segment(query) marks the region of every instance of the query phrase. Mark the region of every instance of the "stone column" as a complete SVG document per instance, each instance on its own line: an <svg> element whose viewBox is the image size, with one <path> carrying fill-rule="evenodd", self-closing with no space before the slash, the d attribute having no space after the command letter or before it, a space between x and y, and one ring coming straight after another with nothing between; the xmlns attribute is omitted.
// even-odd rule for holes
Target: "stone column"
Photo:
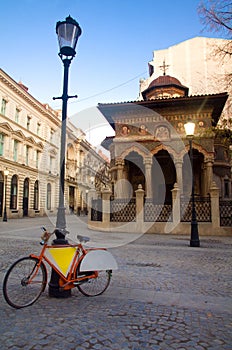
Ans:
<svg viewBox="0 0 232 350"><path fill-rule="evenodd" d="M172 194L172 200L173 206L172 210L173 218L173 222L175 225L179 224L180 220L180 191L179 187L177 183L175 183L174 186L175 187L171 190Z"/></svg>
<svg viewBox="0 0 232 350"><path fill-rule="evenodd" d="M181 159L176 159L178 158L174 159L174 162L176 170L176 181L178 185L179 191L180 189L180 194L183 194L183 170L182 172L183 160Z"/></svg>
<svg viewBox="0 0 232 350"><path fill-rule="evenodd" d="M123 182L121 181L123 178L124 161L122 159L118 159L116 160L117 172L117 182L115 184L115 188L117 196L115 197L119 198L123 198L124 197L123 188ZM115 196L115 193L114 194Z"/></svg>
<svg viewBox="0 0 232 350"><path fill-rule="evenodd" d="M145 171L146 189L146 197L148 198L152 198L152 174L151 176L152 168L152 157L146 157L144 160L145 167Z"/></svg>
<svg viewBox="0 0 232 350"><path fill-rule="evenodd" d="M110 223L110 200L111 192L109 188L107 187L105 187L102 192L102 222L105 223Z"/></svg>
<svg viewBox="0 0 232 350"><path fill-rule="evenodd" d="M204 163L205 167L205 180L204 189L205 193L202 195L206 196L209 193L211 185L212 185L213 173L213 160L209 158L207 160L206 158Z"/></svg>
<svg viewBox="0 0 232 350"><path fill-rule="evenodd" d="M142 232L144 220L144 191L141 184L139 184L138 187L139 188L135 191L136 195L136 221L138 232Z"/></svg>
<svg viewBox="0 0 232 350"><path fill-rule="evenodd" d="M214 229L216 228L220 228L220 218L219 199L219 189L216 184L215 182L212 182L210 189L211 205L211 215L212 225Z"/></svg>

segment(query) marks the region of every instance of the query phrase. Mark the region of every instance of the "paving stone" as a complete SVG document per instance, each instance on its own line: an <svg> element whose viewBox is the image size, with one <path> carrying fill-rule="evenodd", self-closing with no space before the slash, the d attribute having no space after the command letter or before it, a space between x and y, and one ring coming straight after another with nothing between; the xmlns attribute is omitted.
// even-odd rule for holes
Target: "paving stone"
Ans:
<svg viewBox="0 0 232 350"><path fill-rule="evenodd" d="M57 299L49 298L47 288L41 298L30 307L20 310L16 310L8 306L0 293L0 335L1 347L5 350L17 350L21 349L30 350L50 349L85 350L91 349L114 350L168 350L186 350L190 349L201 350L231 350L232 338L232 277L231 272L232 258L231 254L232 242L232 237L220 237L216 240L206 236L201 242L202 246L198 249L189 249L184 237L167 235L143 235L138 240L123 246L110 249L118 262L120 268L113 272L112 281L107 291L102 296L91 298L85 298L76 288L72 292L72 297L67 299ZM13 231L8 235L12 238L2 237L0 232L1 243L0 268L0 278L1 282L6 270L15 259L31 252L38 253L40 249L38 242L31 240L28 233L27 240L17 234L13 240Z"/></svg>

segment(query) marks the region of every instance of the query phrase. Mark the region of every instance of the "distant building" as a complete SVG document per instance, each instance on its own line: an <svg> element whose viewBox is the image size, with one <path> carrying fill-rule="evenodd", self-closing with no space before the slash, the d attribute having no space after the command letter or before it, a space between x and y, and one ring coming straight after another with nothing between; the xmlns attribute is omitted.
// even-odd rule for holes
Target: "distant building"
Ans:
<svg viewBox="0 0 232 350"><path fill-rule="evenodd" d="M48 104L43 104L30 95L28 88L21 83L17 83L0 68L0 218L6 206L7 218L19 218L25 216L31 217L56 214L58 200L60 148L61 112L53 110ZM85 139L85 134L68 120L67 125L65 185L65 196L66 212L80 213L85 211L87 204L88 191L94 186L95 178L100 169L104 168L107 175L108 164ZM106 181L104 177L104 183L98 183L98 187L104 186ZM5 170L9 172L7 176Z"/></svg>
<svg viewBox="0 0 232 350"><path fill-rule="evenodd" d="M184 85L188 86L189 90L189 95L204 94L212 94L226 91L232 96L232 88L228 83L226 76L231 73L231 61L228 57L223 59L223 57L220 53L220 48L224 46L230 40L201 37L195 37L193 38L161 50L154 50L152 60L148 63L150 76L146 79L140 79L140 99L142 99L142 92L147 89L151 82L156 78L162 74L164 67L164 62L166 67L166 74L175 77ZM230 95L222 114L227 118L231 116L231 97Z"/></svg>

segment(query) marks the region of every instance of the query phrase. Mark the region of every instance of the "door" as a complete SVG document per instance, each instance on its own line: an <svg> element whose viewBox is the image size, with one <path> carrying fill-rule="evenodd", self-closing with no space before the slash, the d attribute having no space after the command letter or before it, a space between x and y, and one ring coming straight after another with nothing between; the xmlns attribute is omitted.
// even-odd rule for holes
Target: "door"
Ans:
<svg viewBox="0 0 232 350"><path fill-rule="evenodd" d="M71 186L69 186L69 209L71 214L74 213L74 201L75 187Z"/></svg>
<svg viewBox="0 0 232 350"><path fill-rule="evenodd" d="M2 172L0 172L0 217L2 216L3 210L3 203L4 187L4 180Z"/></svg>
<svg viewBox="0 0 232 350"><path fill-rule="evenodd" d="M29 180L27 177L24 181L23 199L23 216L28 216L28 210L29 194Z"/></svg>

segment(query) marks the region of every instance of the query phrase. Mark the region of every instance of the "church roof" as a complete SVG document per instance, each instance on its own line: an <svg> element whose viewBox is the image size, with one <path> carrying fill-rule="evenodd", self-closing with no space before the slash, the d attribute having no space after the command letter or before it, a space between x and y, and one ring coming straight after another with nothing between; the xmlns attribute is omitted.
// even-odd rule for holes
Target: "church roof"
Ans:
<svg viewBox="0 0 232 350"><path fill-rule="evenodd" d="M188 96L188 91L189 91L188 87L185 86L181 84L181 82L176 78L169 75L163 74L165 75L160 76L152 81L149 85L147 89L145 89L142 93L142 95L144 99L145 100L149 99L150 93L155 93L156 90L160 90L161 88L164 92L167 88L173 87L182 92L180 93L185 95L183 96Z"/></svg>
<svg viewBox="0 0 232 350"><path fill-rule="evenodd" d="M129 112L138 113L138 110L142 115L144 112L143 107L145 107L155 111L156 110L161 114L161 110L177 108L188 109L190 108L198 112L209 107L212 109L212 125L216 125L219 119L223 109L228 96L227 91L222 93L213 94L195 95L178 97L166 98L161 98L150 100L131 101L114 103L99 103L98 108L104 116L113 129L115 129L115 120L120 118L124 114Z"/></svg>
<svg viewBox="0 0 232 350"><path fill-rule="evenodd" d="M172 85L183 86L178 79L175 78L169 75L162 75L155 79L151 82L148 88L162 86Z"/></svg>

